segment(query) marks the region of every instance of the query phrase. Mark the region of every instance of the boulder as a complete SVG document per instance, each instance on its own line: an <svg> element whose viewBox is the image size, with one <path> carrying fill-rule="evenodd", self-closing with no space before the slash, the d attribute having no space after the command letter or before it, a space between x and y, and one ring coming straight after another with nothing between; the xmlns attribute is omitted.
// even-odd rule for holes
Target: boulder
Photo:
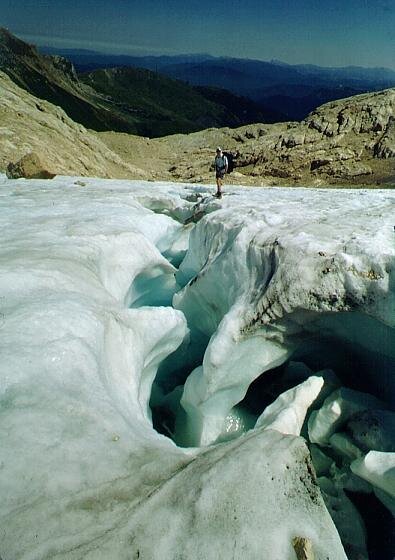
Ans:
<svg viewBox="0 0 395 560"><path fill-rule="evenodd" d="M293 546L298 560L314 560L314 554L312 546L311 540L303 537L294 537L292 541Z"/></svg>
<svg viewBox="0 0 395 560"><path fill-rule="evenodd" d="M22 157L17 163L10 162L7 167L6 172L7 177L11 179L25 178L32 179L53 179L57 174L49 171L48 166L38 154L34 152L30 152Z"/></svg>

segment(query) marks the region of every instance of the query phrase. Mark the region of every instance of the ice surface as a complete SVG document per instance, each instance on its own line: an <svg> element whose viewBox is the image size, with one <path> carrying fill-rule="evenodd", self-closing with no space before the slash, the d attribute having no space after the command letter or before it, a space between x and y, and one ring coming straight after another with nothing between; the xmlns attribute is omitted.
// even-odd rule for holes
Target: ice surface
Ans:
<svg viewBox="0 0 395 560"><path fill-rule="evenodd" d="M395 452L395 413L388 410L369 410L357 413L352 416L347 423L347 430L350 434L354 442L365 452L372 450L380 451Z"/></svg>
<svg viewBox="0 0 395 560"><path fill-rule="evenodd" d="M338 529L347 554L349 558L358 558L368 560L367 544L366 539L366 530L365 525L357 509L343 491L331 494L329 486L325 487L325 483L321 485L325 502Z"/></svg>
<svg viewBox="0 0 395 560"><path fill-rule="evenodd" d="M329 441L330 447L334 450L344 458L350 461L360 457L363 453L353 442L346 434L342 433L335 433L330 437Z"/></svg>
<svg viewBox="0 0 395 560"><path fill-rule="evenodd" d="M310 444L310 451L312 460L317 476L320 477L329 473L330 468L333 463L333 459L325 454L318 445Z"/></svg>
<svg viewBox="0 0 395 560"><path fill-rule="evenodd" d="M271 405L269 405L258 419L255 426L256 428L263 427L267 429L273 429L285 434L296 435L300 435L301 431L306 415L308 409L318 396L323 386L324 382L322 377L312 376L304 382L280 395Z"/></svg>
<svg viewBox="0 0 395 560"><path fill-rule="evenodd" d="M233 336L229 331L222 331L220 335L216 335L212 338L204 356L203 366L195 369L187 379L181 403L187 414L187 421L185 429L187 442L191 445L207 445L215 441L221 433L224 422L233 406L243 399L252 380L257 377L261 370L263 363L270 363L270 367L274 367L284 361L289 354L289 350L283 349L276 344L268 343L261 337L255 337L248 338L239 344L232 344ZM227 367L220 370L219 365L222 361ZM209 381L205 380L209 375Z"/></svg>
<svg viewBox="0 0 395 560"><path fill-rule="evenodd" d="M380 409L383 403L371 395L345 388L341 388L331 394L325 401L320 409L312 413L308 423L309 437L310 441L324 445L328 443L331 436L335 431L340 430L349 418L357 412L369 409Z"/></svg>
<svg viewBox="0 0 395 560"><path fill-rule="evenodd" d="M77 178L56 177L51 183L0 178L0 435L1 555L2 559L145 558L163 560L206 558L296 558L291 541L297 536L311 539L316 560L346 559L340 540L321 498L303 439L261 428L214 447L181 449L152 428L149 404L152 384L160 363L163 383L156 392L179 415L178 429L187 444L211 444L232 424L238 434L244 429L237 407L254 379L299 353L314 373L344 360L352 351L361 367L358 379L374 394L389 401L393 390L394 326L393 262L394 256L392 213L394 196L390 191L334 191L278 189L229 189L221 202L209 199L198 207L203 217L195 227L183 224L196 214L194 194L207 187L84 179L85 186L76 184ZM177 401L182 389L171 383L172 377L187 379L182 396L183 413ZM298 431L309 390L292 431ZM288 417L272 427L290 426Z"/></svg>
<svg viewBox="0 0 395 560"><path fill-rule="evenodd" d="M253 431L230 443L208 449L164 485L139 508L122 532L139 552L141 558L175 559L175 549L182 558L202 558L210 560L225 558L252 559L262 557L295 560L292 539L299 536L310 538L316 559L345 560L346 556L343 551L318 489L306 466L309 460L308 452L302 439L282 435L275 431ZM115 537L110 538L106 550L113 554L120 546Z"/></svg>
<svg viewBox="0 0 395 560"><path fill-rule="evenodd" d="M122 203L102 192L100 196L85 192L69 192L75 188L71 181L61 179L47 190L35 181L31 184L20 182L2 185L1 207L2 234L0 286L2 309L1 335L0 432L0 486L2 523L1 556L5 558L53 558L62 552L70 552L84 542L97 538L122 518L126 510L139 496L138 485L149 486L149 470L154 481L168 476L186 460L171 442L153 432L150 424L148 402L151 384L159 362L179 345L188 330L183 315L171 308L145 308L129 310L124 304L126 294L141 266L163 266L164 259L154 245L161 231L167 235L180 226L161 216L148 228L143 222L144 210L128 198ZM155 467L155 457L164 464L161 474ZM147 223L151 218L150 212L146 212Z"/></svg>
<svg viewBox="0 0 395 560"><path fill-rule="evenodd" d="M247 431L255 426L256 421L256 417L240 407L237 406L232 409L228 415L225 420L225 424L221 433L217 441L226 441L238 437Z"/></svg>
<svg viewBox="0 0 395 560"><path fill-rule="evenodd" d="M355 474L371 483L374 486L382 490L394 499L395 497L395 453L389 453L374 451L370 451L368 454L361 458L357 459L351 463L351 469Z"/></svg>
<svg viewBox="0 0 395 560"><path fill-rule="evenodd" d="M395 453L388 453L376 451L370 451L367 455L351 463L351 469L353 473L362 479L370 483L373 487L376 496L392 514L395 518Z"/></svg>

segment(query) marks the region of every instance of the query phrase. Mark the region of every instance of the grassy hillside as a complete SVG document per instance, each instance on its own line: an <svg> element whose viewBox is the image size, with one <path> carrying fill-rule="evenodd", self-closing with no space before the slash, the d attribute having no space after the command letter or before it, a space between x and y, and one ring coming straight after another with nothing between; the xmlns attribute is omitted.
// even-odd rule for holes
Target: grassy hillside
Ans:
<svg viewBox="0 0 395 560"><path fill-rule="evenodd" d="M114 111L118 111L126 114L128 121L134 124L134 133L146 136L162 136L176 132L184 133L198 130L210 126L219 126L225 121L226 117L225 111L209 101L189 86L181 82L164 77L151 71L128 68L113 68L115 69L98 70L91 73L80 75L81 81L90 86L106 97L107 102L112 106Z"/></svg>
<svg viewBox="0 0 395 560"><path fill-rule="evenodd" d="M128 113L129 118L135 122L135 133L147 136L162 136L174 133L185 133L201 130L208 127L237 126L244 124L265 121L266 117L256 104L251 101L222 90L211 90L207 88L194 88L185 83L148 70L125 67L123 68L103 69L80 75L81 81L93 88L113 104L114 109Z"/></svg>

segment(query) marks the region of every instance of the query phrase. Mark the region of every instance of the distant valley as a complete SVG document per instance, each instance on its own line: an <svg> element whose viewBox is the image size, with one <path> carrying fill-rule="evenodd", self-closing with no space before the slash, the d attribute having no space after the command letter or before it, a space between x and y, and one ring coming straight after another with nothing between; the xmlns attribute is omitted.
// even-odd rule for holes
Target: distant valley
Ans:
<svg viewBox="0 0 395 560"><path fill-rule="evenodd" d="M78 75L70 61L64 57L40 54L36 48L20 40L4 29L0 29L0 70L8 74L14 82L34 95L62 107L73 120L95 131L111 131L131 133L143 136L156 137L176 133L187 133L211 127L238 126L254 122L275 122L278 115L265 112L253 101L220 89L193 87L181 81L144 69L125 67L94 71Z"/></svg>
<svg viewBox="0 0 395 560"><path fill-rule="evenodd" d="M61 54L71 60L79 73L118 66L145 68L185 82L195 86L209 86L225 89L237 95L245 97L253 101L266 116L265 122L275 122L291 120L302 120L314 109L324 103L362 93L381 90L395 86L395 72L385 68L367 68L359 67L329 68L310 65L290 65L277 61L268 62L255 60L213 57L206 54L170 56L143 56L109 55L83 50L42 48L46 54Z"/></svg>

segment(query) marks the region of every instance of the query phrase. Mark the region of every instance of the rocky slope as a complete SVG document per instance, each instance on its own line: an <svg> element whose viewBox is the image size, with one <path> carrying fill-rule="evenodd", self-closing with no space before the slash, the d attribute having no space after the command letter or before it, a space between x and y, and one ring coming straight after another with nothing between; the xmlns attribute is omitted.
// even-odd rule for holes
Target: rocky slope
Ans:
<svg viewBox="0 0 395 560"><path fill-rule="evenodd" d="M345 181L368 182L394 178L395 166L394 121L395 99L395 88L380 92L360 95L326 104L314 111L301 123L288 123L283 127L261 127L258 131L258 136L243 149L238 164L243 168L251 166L250 174L261 177L274 177L293 180L336 183Z"/></svg>
<svg viewBox="0 0 395 560"><path fill-rule="evenodd" d="M96 130L119 130L120 124L118 119L108 111L103 110L105 100L100 98L93 90L89 90L86 86L80 83L73 67L65 58L57 56L42 56L35 47L22 41L4 29L0 27L0 70L9 75L12 81L30 93L63 108L70 117L74 120Z"/></svg>
<svg viewBox="0 0 395 560"><path fill-rule="evenodd" d="M11 81L8 76L0 71L0 170L4 171L10 161L17 161L29 152L35 152L44 158L51 171L57 174L127 178L149 178L149 175L131 164L123 162L121 158L107 147L99 138L69 118L62 109L31 95Z"/></svg>

